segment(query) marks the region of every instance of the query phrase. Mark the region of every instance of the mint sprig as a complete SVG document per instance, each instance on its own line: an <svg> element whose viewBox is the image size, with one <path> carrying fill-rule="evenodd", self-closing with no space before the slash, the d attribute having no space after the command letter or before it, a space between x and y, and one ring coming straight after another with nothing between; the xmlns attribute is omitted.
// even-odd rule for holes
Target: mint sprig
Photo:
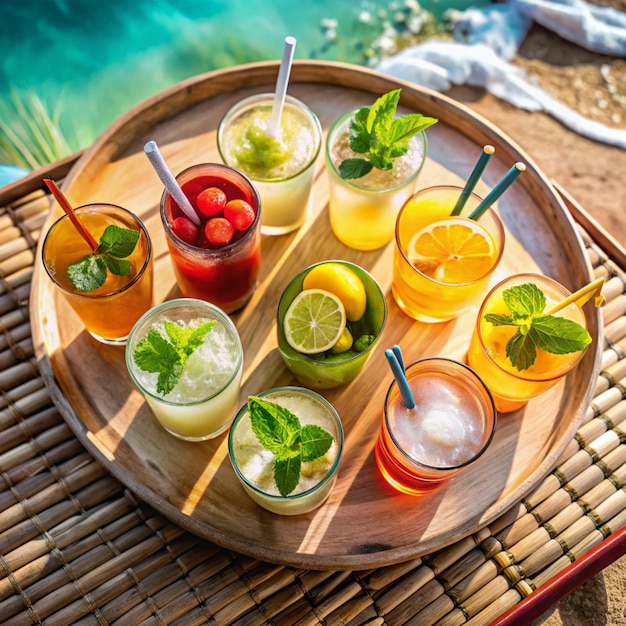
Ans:
<svg viewBox="0 0 626 626"><path fill-rule="evenodd" d="M355 153L364 154L363 158L346 158L339 166L340 177L344 179L355 179L364 176L374 168L389 170L393 168L393 160L407 153L410 139L415 135L436 123L437 119L414 113L406 114L394 119L400 97L401 89L396 89L378 98L372 106L361 108L350 121L350 147Z"/></svg>
<svg viewBox="0 0 626 626"><path fill-rule="evenodd" d="M127 276L131 268L131 262L124 259L132 254L140 237L140 231L127 229L114 225L108 225L102 235L97 248L93 253L70 265L67 270L68 277L75 288L80 291L87 292L97 289L105 283L107 276L107 271L119 276Z"/></svg>
<svg viewBox="0 0 626 626"><path fill-rule="evenodd" d="M297 416L286 408L255 396L249 396L248 407L252 429L262 446L275 456L273 470L275 483L281 495L286 496L295 489L299 481L302 463L312 461L323 456L331 447L334 437L319 426L309 424L302 427Z"/></svg>
<svg viewBox="0 0 626 626"><path fill-rule="evenodd" d="M506 344L506 355L513 366L519 371L529 368L536 361L537 348L556 355L572 353L582 350L591 343L591 338L587 330L572 320L556 316L544 314L547 301L545 295L538 286L532 283L527 283L506 289L503 293L503 299L511 315L495 314L485 314L484 320L496 326L517 326L518 330Z"/></svg>
<svg viewBox="0 0 626 626"><path fill-rule="evenodd" d="M136 346L133 355L134 361L139 368L150 373L159 373L156 389L158 393L165 396L171 392L178 382L183 371L186 361L201 344L214 325L216 321L208 321L197 327L184 327L176 323L165 320L164 324L165 336L153 327Z"/></svg>

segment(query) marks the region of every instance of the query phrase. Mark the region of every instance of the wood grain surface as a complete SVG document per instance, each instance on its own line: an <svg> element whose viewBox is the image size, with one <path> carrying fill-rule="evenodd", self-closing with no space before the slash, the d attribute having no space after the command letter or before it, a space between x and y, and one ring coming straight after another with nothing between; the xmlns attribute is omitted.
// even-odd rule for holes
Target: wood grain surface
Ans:
<svg viewBox="0 0 626 626"><path fill-rule="evenodd" d="M182 442L161 429L126 372L123 349L97 344L88 334L43 273L40 262L36 265L31 302L32 330L39 364L57 405L82 443L120 480L178 525L222 546L268 561L315 569L365 569L405 561L448 545L490 523L527 494L553 467L576 430L592 394L602 347L600 310L588 310L594 346L567 380L516 413L500 417L492 446L476 464L427 497L417 498L396 493L379 477L372 450L378 433L384 395L392 379L382 351L399 342L408 361L433 354L464 360L476 310L446 324L427 325L413 321L401 312L390 295L392 244L373 252L358 252L341 245L331 233L327 212L327 181L321 154L316 165L313 210L303 228L286 236L263 238L261 279L251 302L233 317L244 345L245 361L241 403L257 392L294 381L278 354L274 319L280 294L295 273L318 260L337 258L357 263L374 275L387 295L389 314L382 340L360 376L348 386L322 393L334 405L343 420L347 440L336 486L329 500L319 510L303 516L283 517L266 512L250 500L239 485L228 460L225 436L203 443ZM505 254L493 281L524 270L548 274L573 290L591 279L591 267L569 212L546 177L516 144L490 123L444 96L357 66L324 62L295 61L288 93L306 102L319 116L324 132L342 111L370 104L382 93L402 86L401 112L414 111L439 118L439 123L428 131L428 158L416 185L463 184L486 143L496 146L496 153L476 190L483 197L516 161L524 161L528 169L496 204L506 229ZM112 202L136 212L146 223L155 247L156 302L178 295L158 211L162 185L143 152L144 143L155 139L174 173L199 162L219 162L215 128L231 104L251 94L272 91L279 65L271 61L221 70L186 81L150 99L123 115L85 152L66 178L63 188L71 203ZM47 224L60 214L60 207L54 206Z"/></svg>

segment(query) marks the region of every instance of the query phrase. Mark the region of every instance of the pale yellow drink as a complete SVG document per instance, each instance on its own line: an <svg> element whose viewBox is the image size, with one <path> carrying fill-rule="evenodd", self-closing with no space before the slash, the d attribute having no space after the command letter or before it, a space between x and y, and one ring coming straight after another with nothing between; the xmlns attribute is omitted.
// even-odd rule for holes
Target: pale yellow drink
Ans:
<svg viewBox="0 0 626 626"><path fill-rule="evenodd" d="M329 130L326 146L326 165L329 183L329 217L333 232L340 241L351 248L362 250L371 250L380 248L393 239L396 218L400 209L409 196L413 193L415 182L426 158L427 142L425 133L421 132L411 138L409 150L404 156L395 158L392 170L383 171L375 168L362 178L347 180L340 177L338 167L344 159L363 156L352 151L349 144L349 123L355 112L351 111L341 116Z"/></svg>
<svg viewBox="0 0 626 626"><path fill-rule="evenodd" d="M224 163L244 173L252 180L262 199L261 227L264 234L284 234L302 226L310 209L314 166L321 147L322 134L320 122L314 112L302 102L290 96L286 98L280 122L280 130L275 136L271 134L270 124L272 117L274 94L259 94L240 101L229 110L219 124L217 140L220 154Z"/></svg>
<svg viewBox="0 0 626 626"><path fill-rule="evenodd" d="M460 216L454 217L450 216L462 189L454 186L439 186L424 189L416 193L405 203L397 219L393 266L392 293L397 303L404 312L415 319L426 322L439 322L453 319L472 306L478 306L488 287L488 283L502 256L504 245L504 231L501 221L495 212L489 208L478 220L471 220L467 217L482 200L475 194L470 195ZM457 250L459 257L451 260L449 273L436 266L429 268L424 258L419 258L416 253L416 242L425 229L434 233L432 225L451 226L462 233L461 245Z"/></svg>
<svg viewBox="0 0 626 626"><path fill-rule="evenodd" d="M570 292L556 281L544 276L533 274L520 274L503 281L488 294L480 310L468 352L468 363L483 379L493 394L497 409L501 412L509 412L521 408L531 399L545 392L571 371L584 355L585 350L560 355L550 353L538 348L535 362L528 368L520 371L514 367L506 354L506 345L518 328L510 326L495 326L483 318L487 314L511 314L501 295L505 290L516 285L527 283L533 283L539 287L546 297L547 302L546 311L569 296ZM567 318L586 328L586 320L584 311L573 303L553 314L559 317Z"/></svg>
<svg viewBox="0 0 626 626"><path fill-rule="evenodd" d="M259 397L287 408L298 417L301 425L315 424L331 434L334 440L330 448L322 457L309 462L303 462L299 481L295 489L285 497L281 495L276 485L273 473L274 455L263 447L252 429L247 404L241 408L230 429L228 446L230 459L236 474L248 495L258 504L271 512L283 515L295 515L309 512L320 506L329 497L337 478L337 471L343 447L343 430L340 419L333 407L322 396L305 388L293 387L282 387L260 393Z"/></svg>
<svg viewBox="0 0 626 626"><path fill-rule="evenodd" d="M162 427L175 436L189 441L199 441L215 437L226 430L234 417L239 401L239 393L243 368L243 352L240 340L233 323L223 311L208 302L186 298L182 298L163 303L153 308L137 322L130 334L126 352L126 362L131 375ZM134 355L137 344L153 329L165 337L164 324L166 320L178 324L182 328L196 328L212 320L214 324L202 343L188 358L184 365L181 377L172 390L165 395L157 390L158 374L142 370L136 363Z"/></svg>

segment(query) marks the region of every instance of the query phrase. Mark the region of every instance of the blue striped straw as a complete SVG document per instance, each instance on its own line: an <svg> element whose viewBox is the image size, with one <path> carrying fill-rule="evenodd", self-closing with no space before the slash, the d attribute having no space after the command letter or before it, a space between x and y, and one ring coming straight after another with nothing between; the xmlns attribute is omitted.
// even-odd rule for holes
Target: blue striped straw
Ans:
<svg viewBox="0 0 626 626"><path fill-rule="evenodd" d="M399 390L407 408L411 409L415 407L415 402L408 381L400 363L397 358L395 353L390 349L385 350L385 354L399 388Z"/></svg>
<svg viewBox="0 0 626 626"><path fill-rule="evenodd" d="M493 146L489 145L485 145L483 151L463 189L451 214L451 216L455 216L460 215L468 199L475 187L495 150Z"/></svg>
<svg viewBox="0 0 626 626"><path fill-rule="evenodd" d="M404 360L401 349L399 345L395 345L391 348L396 357L404 373L406 370Z"/></svg>

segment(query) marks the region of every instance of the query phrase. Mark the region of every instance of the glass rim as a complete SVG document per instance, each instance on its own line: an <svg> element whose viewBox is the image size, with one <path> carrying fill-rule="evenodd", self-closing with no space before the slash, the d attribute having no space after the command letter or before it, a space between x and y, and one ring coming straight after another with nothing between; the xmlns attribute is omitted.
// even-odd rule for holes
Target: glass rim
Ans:
<svg viewBox="0 0 626 626"><path fill-rule="evenodd" d="M304 166L295 173L285 178L275 179L257 178L241 169L236 169L243 173L252 181L267 184L290 181L305 173L314 165L321 150L323 135L320 120L313 110L306 103L288 94L285 97L285 103L301 110L310 120L317 141L314 153ZM258 102L269 100L273 103L274 93L262 93L251 95L233 104L222 117L217 127L216 138L217 149L225 165L235 168L229 164L222 148L224 129L225 123L232 118L239 117L246 107L249 108Z"/></svg>
<svg viewBox="0 0 626 626"><path fill-rule="evenodd" d="M505 284L514 281L527 279L532 280L544 281L548 283L554 288L561 292L565 298L569 297L572 292L556 280L542 274L534 273L522 273L509 276L498 283L487 293L479 309L476 321L475 328L476 335L478 339L481 351L488 360L490 364L496 367L499 372L525 382L534 383L544 383L553 381L557 381L567 375L580 361L583 358L591 344L579 351L577 357L571 361L571 365L564 371L556 375L539 377L522 375L523 370L518 372L514 372L504 368L491 357L484 340L481 328L481 319L488 300L498 290L503 288ZM576 305L582 315L584 322L584 326L587 330L588 322L586 313L582 308Z"/></svg>
<svg viewBox="0 0 626 626"><path fill-rule="evenodd" d="M188 174L197 168L209 167L220 169L225 169L244 179L256 200L257 208L255 212L255 219L246 232L238 239L220 248L208 249L198 247L188 243L181 239L174 233L165 213L165 201L168 196L173 202L173 199L165 187L163 190L160 202L160 214L162 223L168 238L175 242L178 247L189 252L203 256L220 257L233 253L256 234L257 227L261 219L261 198L259 192L248 176L242 172L228 165L221 163L198 163L181 170L175 177L177 181L184 174Z"/></svg>
<svg viewBox="0 0 626 626"><path fill-rule="evenodd" d="M303 394L313 398L327 408L334 420L337 433L336 441L337 445L337 453L330 468L320 481L305 491L294 494L289 494L285 496L267 493L247 479L236 461L234 453L234 440L236 427L247 414L247 402L241 406L231 424L228 434L228 454L233 468L239 478L254 492L265 498L276 502L293 501L298 501L318 491L335 477L343 452L345 438L343 424L334 406L325 398L318 393L308 388L292 385L276 387L255 394L260 397L287 392Z"/></svg>
<svg viewBox="0 0 626 626"><path fill-rule="evenodd" d="M284 289L280 296L277 308L277 326L284 335L283 325L280 316L281 306L287 297L286 293L299 278L317 266L330 263L337 263L345 265L352 269L356 268L359 271L365 274L375 287L383 304L383 309L381 327L372 343L364 350L347 359L330 362L318 361L306 354L294 351L298 356L303 358L307 362L318 367L327 368L341 367L366 355L374 348L381 336L385 328L388 315L388 310L385 295L377 280L366 270L360 266L352 262L340 259L328 259L311 264L296 274L289 282Z"/></svg>
<svg viewBox="0 0 626 626"><path fill-rule="evenodd" d="M429 276L425 274L411 263L404 248L400 243L400 237L399 233L401 217L405 209L412 200L418 196L428 192L448 190L457 190L461 192L464 188L454 185L437 185L421 189L412 194L405 202L401 208L396 219L395 234L395 241L396 247L402 257L411 268L426 280L437 285L448 288L463 287L473 285L483 280L491 274L498 266L504 253L505 232L502 220L497 212L491 206L484 212L490 216L499 235L499 243L487 227L483 227L494 241L499 248L498 253L492 265L479 277L473 280L464 282L454 283L445 282ZM482 201L482 198L474 192L471 192L471 196ZM468 216L454 216L467 221ZM432 224L447 219L444 217L431 223ZM478 219L475 223L479 224Z"/></svg>
<svg viewBox="0 0 626 626"><path fill-rule="evenodd" d="M497 425L497 411L494 398L490 390L480 375L472 368L466 364L448 357L425 357L416 360L406 365L406 371L413 367L432 362L450 365L461 369L468 378L473 378L476 386L484 391L487 402L487 408L493 414L493 421L488 436L478 451L468 460L454 465L436 466L422 462L409 455L399 444L395 436L389 428L388 410L387 409L391 394L397 385L395 378L391 383L386 394L384 404L384 411L385 429L400 454L412 464L437 472L447 472L461 469L473 463L485 453L494 438Z"/></svg>
<svg viewBox="0 0 626 626"><path fill-rule="evenodd" d="M77 214L90 212L97 213L97 211L90 211L86 209L101 207L118 210L130 216L139 227L140 231L144 234L146 242L146 254L142 265L138 270L132 280L113 292L102 294L94 294L77 290L71 290L62 285L51 272L46 261L45 252L49 241L49 237L54 234L53 232L63 221L71 219L67 214L62 215L54 221L47 231L44 238L41 251L42 263L47 274L56 286L64 293L74 297L84 298L96 301L118 296L131 288L142 278L150 263L152 256L152 243L148 231L143 222L135 213L121 206L109 203L90 203L73 208Z"/></svg>
<svg viewBox="0 0 626 626"><path fill-rule="evenodd" d="M331 139L335 131L349 118L355 115L361 109L355 109L346 112L339 116L331 125L328 131L325 144L325 157L326 163L333 175L344 183L349 187L358 191L374 195L380 195L394 192L403 187L408 185L415 180L420 173L426 160L427 156L428 138L424 129L412 137L410 141L422 139L422 157L419 166L407 177L396 185L382 189L374 189L362 186L353 181L357 179L345 179L341 178L338 169L330 155L331 145Z"/></svg>
<svg viewBox="0 0 626 626"><path fill-rule="evenodd" d="M181 297L170 300L166 300L152 307L141 316L133 326L128 335L125 351L125 359L128 371L137 388L145 395L163 404L174 407L188 407L198 405L206 402L217 396L230 386L237 377L243 366L243 347L236 327L228 315L219 307L207 301L196 298ZM138 380L135 371L136 366L131 352L131 346L134 336L143 324L163 310L180 306L191 306L200 306L204 310L211 311L215 317L221 321L226 329L235 340L237 351L237 360L232 373L227 382L217 390L198 400L183 402L175 402L145 388L143 384Z"/></svg>

